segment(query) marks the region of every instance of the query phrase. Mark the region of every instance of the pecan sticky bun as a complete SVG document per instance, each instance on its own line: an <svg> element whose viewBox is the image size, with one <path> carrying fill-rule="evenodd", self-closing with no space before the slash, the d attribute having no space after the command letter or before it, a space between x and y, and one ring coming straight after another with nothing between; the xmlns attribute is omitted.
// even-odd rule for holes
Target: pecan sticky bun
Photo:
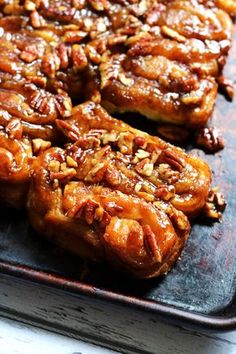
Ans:
<svg viewBox="0 0 236 354"><path fill-rule="evenodd" d="M88 102L74 108L72 116L66 120L58 120L57 125L66 136L68 142L64 148L51 148L37 158L33 167L34 171L27 204L30 220L35 229L55 243L84 258L96 261L107 260L113 265L136 277L143 278L156 276L167 272L180 253L189 233L189 224L186 214L190 217L195 216L205 204L208 198L211 176L208 166L198 158L186 155L179 149L156 138L135 129L109 116L104 109L92 102Z"/></svg>
<svg viewBox="0 0 236 354"><path fill-rule="evenodd" d="M232 21L228 13L235 14L235 6L233 1L175 0L168 1L146 0L138 1L134 0L110 1L106 0L92 1L51 0L47 1L26 0L20 1L10 0L1 2L2 22L5 35L18 50L18 56L23 63L23 71L16 65L19 74L24 77L30 73L31 81L38 85L45 85L50 92L57 93L61 89L79 102L89 99L99 102L111 112L122 112L129 111L138 112L153 120L162 120L178 124L186 124L190 126L204 126L212 113L218 88L216 79L221 73L230 47L232 34ZM15 65L13 57L11 68ZM38 75L41 82L37 82Z"/></svg>
<svg viewBox="0 0 236 354"><path fill-rule="evenodd" d="M232 22L230 15L236 14L234 1L206 0L110 0L1 0L0 5L0 187L1 201L17 207L27 204L32 225L49 239L82 257L97 261L107 260L114 266L140 278L153 277L167 272L179 255L189 233L189 218L196 216L202 209L215 218L223 209L219 195L209 197L211 174L206 163L159 139L132 128L126 124L112 118L98 103L112 112L132 111L141 113L149 118L191 127L204 126L212 112L218 87L216 83L222 83L222 70L231 44ZM215 199L221 208L214 210ZM32 178L30 193L26 194ZM228 92L231 98L232 92L227 84Z"/></svg>

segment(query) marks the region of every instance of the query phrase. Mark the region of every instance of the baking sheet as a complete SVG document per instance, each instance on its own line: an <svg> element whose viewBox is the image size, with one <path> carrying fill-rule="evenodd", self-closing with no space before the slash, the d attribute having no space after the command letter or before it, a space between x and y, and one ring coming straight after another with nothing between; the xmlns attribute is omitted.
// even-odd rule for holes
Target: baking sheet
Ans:
<svg viewBox="0 0 236 354"><path fill-rule="evenodd" d="M108 301L112 300L130 305L135 305L144 310L150 310L168 317L172 317L180 321L208 327L226 329L236 327L236 195L236 99L232 104L219 94L214 115L211 125L218 127L222 132L226 145L224 150L214 155L208 155L201 151L196 149L192 151L207 160L213 171L213 185L219 185L226 198L228 204L221 223L205 224L199 222L193 226L190 238L181 258L166 277L145 281L132 281L122 278L118 274L110 273L107 267L88 267L77 258L67 254L51 245L36 234L28 224L25 212L6 209L0 211L0 270L17 276L29 278L33 281L39 281L51 285L65 288L70 291L99 296ZM233 46L225 73L227 78L233 79L236 83L236 45ZM141 126L149 126L153 132L156 125L145 121ZM137 126L136 122L131 120L131 124Z"/></svg>

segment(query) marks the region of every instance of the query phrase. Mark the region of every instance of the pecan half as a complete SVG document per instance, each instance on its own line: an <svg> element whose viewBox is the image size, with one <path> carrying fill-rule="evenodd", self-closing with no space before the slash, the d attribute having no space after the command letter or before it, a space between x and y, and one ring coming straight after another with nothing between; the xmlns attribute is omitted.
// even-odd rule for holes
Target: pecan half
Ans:
<svg viewBox="0 0 236 354"><path fill-rule="evenodd" d="M179 172L182 172L186 165L186 162L182 158L172 151L167 149L167 150L162 151L158 159L158 163L162 163L170 165L173 168Z"/></svg>
<svg viewBox="0 0 236 354"><path fill-rule="evenodd" d="M222 136L220 132L217 128L213 127L209 128L204 128L198 131L196 138L196 144L201 147L205 150L209 152L216 152L224 148L224 144Z"/></svg>

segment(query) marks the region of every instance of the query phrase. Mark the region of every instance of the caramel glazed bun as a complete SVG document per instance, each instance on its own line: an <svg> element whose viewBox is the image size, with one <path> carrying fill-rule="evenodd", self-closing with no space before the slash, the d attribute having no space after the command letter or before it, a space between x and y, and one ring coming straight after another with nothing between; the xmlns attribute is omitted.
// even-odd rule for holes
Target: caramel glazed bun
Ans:
<svg viewBox="0 0 236 354"><path fill-rule="evenodd" d="M182 150L164 142L160 139L146 134L110 117L104 109L92 102L88 102L74 108L71 117L65 120L56 120L58 127L65 135L67 143L65 148L53 147L40 154L33 164L33 176L28 198L27 207L31 224L41 234L54 243L85 259L97 262L107 261L114 267L136 278L150 278L167 272L179 256L190 232L190 226L187 216L192 217L196 215L206 202L211 180L211 175L208 165L198 158L187 155Z"/></svg>
<svg viewBox="0 0 236 354"><path fill-rule="evenodd" d="M216 78L221 74L231 43L233 25L230 16L236 13L235 0L165 0L161 1L153 0L96 0L78 1L66 0L60 1L60 7L57 0L6 0L0 0L0 10L2 17L0 21L1 32L0 45L2 51L0 71L8 75L7 80L11 82L19 82L19 77L24 78L24 85L29 82L53 95L52 100L59 101L54 96L62 93L74 98L80 97L82 103L88 98L101 103L110 113L119 112L138 112L151 119L158 120L195 127L205 126L213 111L217 90ZM40 104L35 97L32 103L39 110L43 110L44 103ZM5 88L0 80L0 88ZM45 98L44 94L38 100Z"/></svg>

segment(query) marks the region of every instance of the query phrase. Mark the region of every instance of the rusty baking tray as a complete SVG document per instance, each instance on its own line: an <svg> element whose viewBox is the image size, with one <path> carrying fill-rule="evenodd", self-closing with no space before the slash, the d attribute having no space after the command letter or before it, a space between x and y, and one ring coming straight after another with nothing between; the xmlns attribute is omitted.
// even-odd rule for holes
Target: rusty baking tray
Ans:
<svg viewBox="0 0 236 354"><path fill-rule="evenodd" d="M190 238L180 260L166 277L147 281L131 281L110 273L101 267L91 267L86 275L84 265L76 258L66 254L38 236L28 224L25 212L10 210L2 210L0 214L0 271L15 276L28 279L34 282L39 282L71 292L101 298L106 301L110 301L136 307L145 311L151 311L163 319L170 320L187 325L193 325L210 329L226 330L236 328L236 100L232 103L227 102L223 96L219 95L212 123L221 129L226 143L225 149L214 155L206 155L202 151L194 150L208 161L213 170L214 185L219 185L225 196L228 203L222 223L208 224L198 223L193 226ZM231 52L230 59L226 69L226 76L231 79L236 78L236 44ZM154 132L155 126L145 120L144 126L149 126ZM82 281L81 274L85 274Z"/></svg>

